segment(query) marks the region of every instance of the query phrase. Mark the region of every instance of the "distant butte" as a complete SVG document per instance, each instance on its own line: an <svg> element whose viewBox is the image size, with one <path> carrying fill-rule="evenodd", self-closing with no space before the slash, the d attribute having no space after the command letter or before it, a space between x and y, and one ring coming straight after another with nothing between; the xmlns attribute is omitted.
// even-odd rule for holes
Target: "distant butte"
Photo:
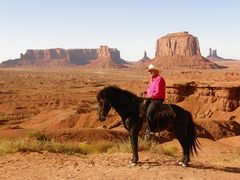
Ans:
<svg viewBox="0 0 240 180"><path fill-rule="evenodd" d="M138 61L145 62L151 60L147 55L147 53L148 52L144 51L144 55L142 59L141 59Z"/></svg>
<svg viewBox="0 0 240 180"><path fill-rule="evenodd" d="M96 69L104 69L119 68L123 68L127 66L123 65L127 63L126 62L120 58L120 52L116 49L109 49L108 46L100 46L100 47L97 51L97 58L90 63L91 64L86 65L87 68Z"/></svg>
<svg viewBox="0 0 240 180"><path fill-rule="evenodd" d="M177 32L179 33L174 33L168 34L164 36L157 40L156 47L155 58L150 62L162 67L164 69L213 69L222 68L222 67L210 61L202 56L200 50L198 39L198 38L193 36L187 32Z"/></svg>
<svg viewBox="0 0 240 180"><path fill-rule="evenodd" d="M217 55L217 50L216 49L212 50L213 49L209 48L209 54L206 58L212 61L234 61L234 59L226 59L221 57Z"/></svg>
<svg viewBox="0 0 240 180"><path fill-rule="evenodd" d="M103 45L98 49L64 49L60 48L40 50L39 49L31 50L33 49L27 50L25 54L21 54L21 56L19 59L9 60L5 61L0 64L0 67L46 67L81 66L87 68L95 69L102 68L122 68L126 67L131 66L139 68L147 67L148 63L153 63L159 66L163 69L172 69L176 70L181 69L213 69L224 68L224 66L221 66L206 58L201 55L198 39L199 38L195 37L187 32L178 32L176 33L171 33L158 39L156 45L155 57L152 60L148 57L146 52L144 52L144 57L136 63L129 63L122 59L121 59L119 50L115 48L110 48L107 46ZM212 57L212 52L210 54Z"/></svg>
<svg viewBox="0 0 240 180"><path fill-rule="evenodd" d="M127 62L120 57L120 51L115 48L108 48L108 46L100 46L100 49L68 49L68 50L60 48L50 49L37 49L33 50L31 49L27 50L25 54L21 54L20 59L8 60L1 63L0 67L60 67L67 66L65 67L72 66L85 66L89 68L117 68L124 67Z"/></svg>

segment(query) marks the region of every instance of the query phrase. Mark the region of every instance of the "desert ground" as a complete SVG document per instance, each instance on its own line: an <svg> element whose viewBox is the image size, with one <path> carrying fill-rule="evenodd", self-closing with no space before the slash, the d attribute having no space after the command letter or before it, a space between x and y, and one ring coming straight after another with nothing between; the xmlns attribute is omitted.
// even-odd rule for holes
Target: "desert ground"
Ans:
<svg viewBox="0 0 240 180"><path fill-rule="evenodd" d="M24 68L0 69L0 139L19 139L27 137L29 132L38 130L51 139L61 142L91 142L105 140L113 141L126 138L128 134L121 124L120 119L114 110L110 111L109 119L103 122L97 121L97 107L96 94L104 87L110 85L116 85L137 94L145 90L148 82L148 76L147 72L135 69L122 69L98 70L73 67L71 68ZM240 179L240 173L240 106L229 112L216 110L209 116L201 116L202 112L206 112L217 104L198 101L197 95L192 95L177 104L192 112L195 121L202 125L212 133L211 139L206 133L202 132L199 137L201 145L198 156L192 157L189 167L181 167L175 163L181 155L181 148L175 138L159 144L159 147L170 144L175 145L179 150L176 154L171 156L143 151L139 153L139 164L134 167L127 165L132 153L94 154L77 156L64 154L45 152L19 152L0 156L0 179L126 179ZM174 71L162 70L162 74L165 78L169 88L174 84L185 84L191 82L219 87L240 87L240 63L221 63L230 68L215 70L192 70Z"/></svg>

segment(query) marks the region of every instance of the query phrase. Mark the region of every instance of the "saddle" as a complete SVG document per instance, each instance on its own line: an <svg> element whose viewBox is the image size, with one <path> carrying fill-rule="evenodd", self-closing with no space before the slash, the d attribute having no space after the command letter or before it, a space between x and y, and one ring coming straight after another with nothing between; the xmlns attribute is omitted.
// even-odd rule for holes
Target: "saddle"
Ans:
<svg viewBox="0 0 240 180"><path fill-rule="evenodd" d="M176 116L176 114L173 109L171 105L169 104L163 104L165 103L157 105L159 106L158 109L159 109L156 113L155 115L156 119L161 118L161 119L164 118L170 118L174 119ZM140 117L141 117L145 116L146 112L147 109L150 102L148 99L145 99L140 105Z"/></svg>
<svg viewBox="0 0 240 180"><path fill-rule="evenodd" d="M176 118L176 114L171 105L169 104L163 104L159 103L158 106L158 110L155 114L155 127L157 127L157 132L160 133L161 130L161 128L163 128L167 126L169 126L169 120L172 119ZM140 105L140 118L143 118L144 120L143 128L141 132L140 133L147 139L152 139L156 140L155 137L156 139L155 135L151 135L149 129L150 128L148 123L146 119L146 112L149 104L148 100L144 100ZM159 138L160 136L161 135L159 133Z"/></svg>

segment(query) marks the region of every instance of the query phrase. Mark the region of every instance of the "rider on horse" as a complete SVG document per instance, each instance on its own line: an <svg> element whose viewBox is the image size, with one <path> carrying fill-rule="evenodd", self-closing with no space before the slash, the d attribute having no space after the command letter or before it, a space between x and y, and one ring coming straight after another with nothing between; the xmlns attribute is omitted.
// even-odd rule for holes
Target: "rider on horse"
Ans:
<svg viewBox="0 0 240 180"><path fill-rule="evenodd" d="M148 72L150 73L150 79L147 90L145 93L147 94L148 101L146 102L146 106L147 110L146 117L148 124L148 130L146 135L148 139L149 138L155 134L153 132L156 126L156 120L155 122L154 117L156 112L164 101L165 99L166 89L166 85L165 80L159 73L159 68L155 66L152 64L150 64L148 68Z"/></svg>

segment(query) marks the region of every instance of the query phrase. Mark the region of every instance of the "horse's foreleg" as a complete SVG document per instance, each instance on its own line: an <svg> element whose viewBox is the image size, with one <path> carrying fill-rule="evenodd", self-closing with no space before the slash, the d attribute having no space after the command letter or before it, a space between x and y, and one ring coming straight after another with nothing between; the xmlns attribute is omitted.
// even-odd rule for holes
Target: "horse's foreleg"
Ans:
<svg viewBox="0 0 240 180"><path fill-rule="evenodd" d="M137 131L133 129L131 129L130 132L130 136L132 151L133 155L132 159L129 163L130 165L135 166L137 165L138 159L138 131Z"/></svg>

